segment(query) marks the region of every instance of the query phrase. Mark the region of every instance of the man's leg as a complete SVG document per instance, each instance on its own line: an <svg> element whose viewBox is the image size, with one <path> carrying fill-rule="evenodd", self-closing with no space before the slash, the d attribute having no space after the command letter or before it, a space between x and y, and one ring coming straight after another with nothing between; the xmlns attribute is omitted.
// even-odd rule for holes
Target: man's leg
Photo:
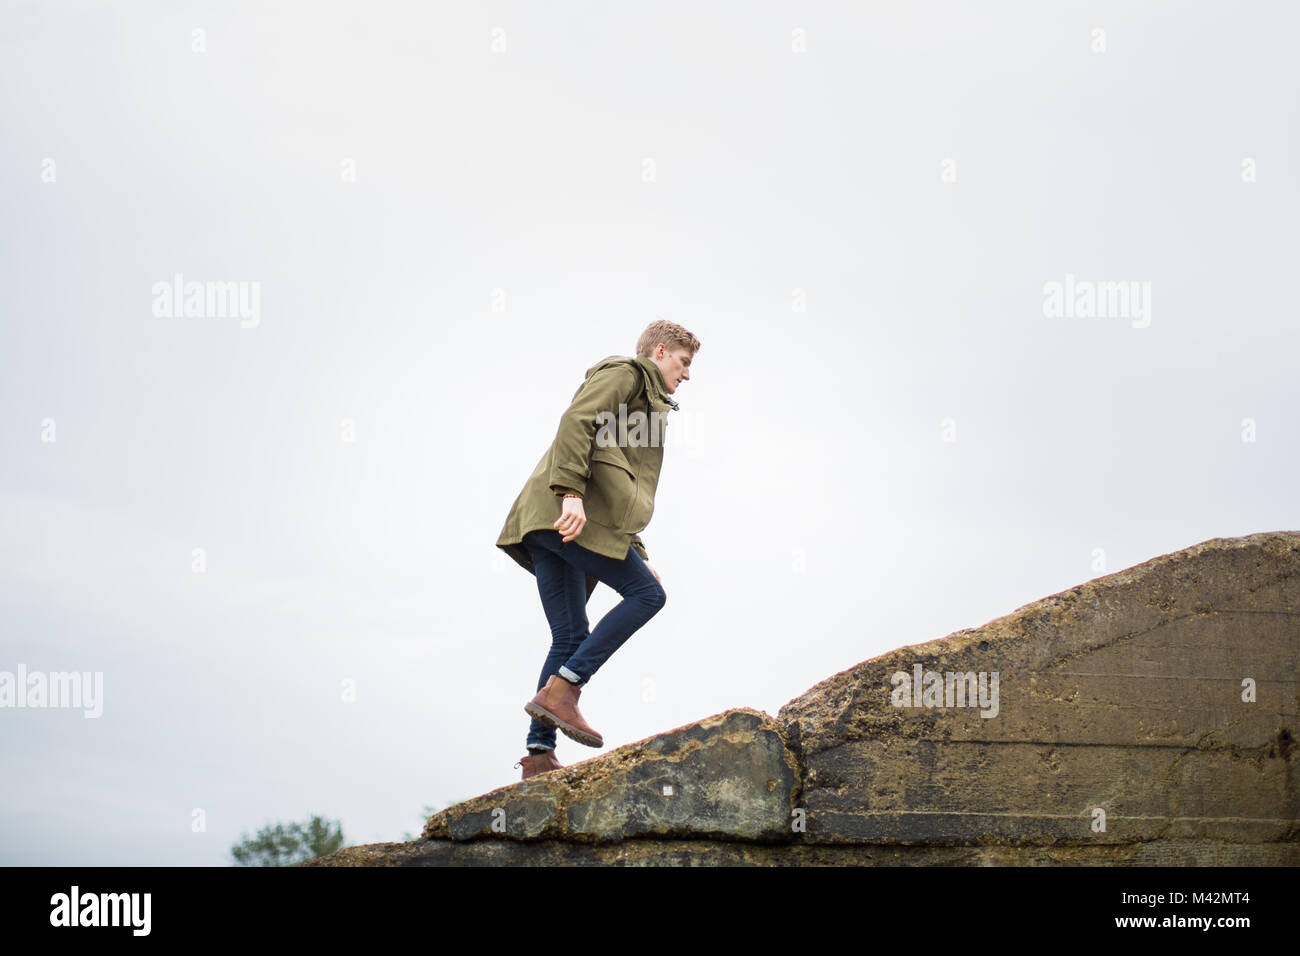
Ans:
<svg viewBox="0 0 1300 956"><path fill-rule="evenodd" d="M546 543L558 546L557 553L571 568L585 595L585 576L590 575L617 591L624 599L606 614L591 633L585 637L558 669L559 676L578 686L584 685L620 646L663 607L666 601L665 591L635 551L630 547L625 559L620 561L597 554L579 546L575 540L565 544L557 531L542 531L539 535L555 536Z"/></svg>
<svg viewBox="0 0 1300 956"><path fill-rule="evenodd" d="M539 593L552 635L551 647L542 669L536 689L540 690L589 636L589 625L585 607L587 599L585 576L548 547L540 545L533 536L540 533L530 533L523 542L533 560ZM530 724L526 745L530 751L556 749L556 728L533 718Z"/></svg>

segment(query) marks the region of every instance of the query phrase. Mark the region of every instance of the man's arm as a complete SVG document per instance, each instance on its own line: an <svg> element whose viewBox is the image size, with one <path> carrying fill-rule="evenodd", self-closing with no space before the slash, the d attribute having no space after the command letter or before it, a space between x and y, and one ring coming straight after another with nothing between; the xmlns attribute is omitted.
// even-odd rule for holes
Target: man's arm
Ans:
<svg viewBox="0 0 1300 956"><path fill-rule="evenodd" d="M602 411L617 415L620 403L627 403L640 385L640 371L627 365L618 365L598 371L581 387L561 419L555 442L555 452L548 483L552 490L566 489L579 494L585 494L587 478L590 472L590 455L598 425L597 416Z"/></svg>

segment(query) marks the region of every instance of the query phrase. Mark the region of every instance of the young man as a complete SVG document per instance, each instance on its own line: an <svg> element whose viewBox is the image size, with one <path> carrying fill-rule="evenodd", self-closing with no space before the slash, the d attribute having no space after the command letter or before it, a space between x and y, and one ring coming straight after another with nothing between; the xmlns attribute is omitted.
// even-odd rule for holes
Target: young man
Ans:
<svg viewBox="0 0 1300 956"><path fill-rule="evenodd" d="M670 396L690 377L690 368L701 341L678 324L657 320L639 336L636 357L611 356L591 367L560 422L555 440L539 462L512 507L496 544L535 577L552 640L533 698L524 707L532 719L526 741L528 755L520 760L524 778L563 766L555 757L556 728L586 746L603 747L603 737L585 721L577 706L581 688L607 659L664 605L667 597L639 536L651 518L662 461L664 431L669 412L679 407ZM624 598L590 632L585 606L599 581L616 590Z"/></svg>

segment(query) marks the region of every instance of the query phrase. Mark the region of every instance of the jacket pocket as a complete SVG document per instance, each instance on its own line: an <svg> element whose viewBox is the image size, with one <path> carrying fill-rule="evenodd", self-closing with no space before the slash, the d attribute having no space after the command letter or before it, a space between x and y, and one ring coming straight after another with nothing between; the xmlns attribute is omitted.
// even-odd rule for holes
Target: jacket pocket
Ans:
<svg viewBox="0 0 1300 956"><path fill-rule="evenodd" d="M592 449L590 475L584 502L584 509L590 519L608 527L624 530L628 516L637 502L637 482L634 470L620 450L614 447L602 448Z"/></svg>
<svg viewBox="0 0 1300 956"><path fill-rule="evenodd" d="M606 462L623 470L635 481L636 476L634 471L622 452L612 447L597 447L592 450L591 457L592 462Z"/></svg>

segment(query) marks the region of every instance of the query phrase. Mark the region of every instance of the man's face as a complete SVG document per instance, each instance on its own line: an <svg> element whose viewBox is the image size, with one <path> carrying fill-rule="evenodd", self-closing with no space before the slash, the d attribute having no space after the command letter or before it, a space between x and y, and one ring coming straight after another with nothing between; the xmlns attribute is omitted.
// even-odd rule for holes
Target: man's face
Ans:
<svg viewBox="0 0 1300 956"><path fill-rule="evenodd" d="M671 394L675 392L678 385L682 382L690 379L690 373L689 368L693 358L692 354L688 349L681 347L670 351L664 343L658 343L651 352L651 357L659 369L664 379L667 392Z"/></svg>

